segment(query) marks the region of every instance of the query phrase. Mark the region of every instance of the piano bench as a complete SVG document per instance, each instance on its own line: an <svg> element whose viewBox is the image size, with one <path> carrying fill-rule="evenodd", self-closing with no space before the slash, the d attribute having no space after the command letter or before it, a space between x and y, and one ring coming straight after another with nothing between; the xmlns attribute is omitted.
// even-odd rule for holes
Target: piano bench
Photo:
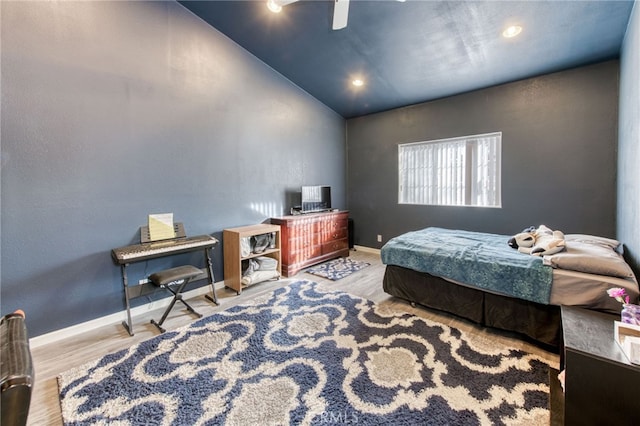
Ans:
<svg viewBox="0 0 640 426"><path fill-rule="evenodd" d="M150 281L155 285L161 288L165 288L171 292L174 296L159 322L152 319L150 322L156 326L163 334L166 330L161 326L177 301L182 302L188 310L199 317L203 316L197 312L183 299L182 292L185 286L191 281L202 274L201 270L191 265L185 265L157 272L149 276ZM170 286L177 286L175 290Z"/></svg>

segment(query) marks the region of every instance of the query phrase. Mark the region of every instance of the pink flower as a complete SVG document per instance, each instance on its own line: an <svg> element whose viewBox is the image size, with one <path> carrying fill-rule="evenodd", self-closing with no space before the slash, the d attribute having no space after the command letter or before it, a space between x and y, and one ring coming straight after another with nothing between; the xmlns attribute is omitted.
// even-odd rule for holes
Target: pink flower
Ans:
<svg viewBox="0 0 640 426"><path fill-rule="evenodd" d="M625 294L625 289L621 288L611 288L607 290L607 294L611 297L614 298L621 303L629 303L629 296Z"/></svg>

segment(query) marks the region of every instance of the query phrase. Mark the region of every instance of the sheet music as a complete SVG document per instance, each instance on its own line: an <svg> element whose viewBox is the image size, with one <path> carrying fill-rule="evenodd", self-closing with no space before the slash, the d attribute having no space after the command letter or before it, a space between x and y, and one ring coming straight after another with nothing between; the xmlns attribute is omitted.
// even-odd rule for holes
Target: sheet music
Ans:
<svg viewBox="0 0 640 426"><path fill-rule="evenodd" d="M148 224L150 240L155 241L176 238L173 220L173 213L164 213L162 214L150 214L148 217Z"/></svg>

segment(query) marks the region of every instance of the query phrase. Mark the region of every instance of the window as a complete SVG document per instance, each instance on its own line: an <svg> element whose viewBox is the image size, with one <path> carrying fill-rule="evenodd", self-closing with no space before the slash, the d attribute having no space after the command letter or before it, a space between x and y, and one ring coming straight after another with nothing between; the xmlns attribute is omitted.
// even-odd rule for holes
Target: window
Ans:
<svg viewBox="0 0 640 426"><path fill-rule="evenodd" d="M399 204L406 204L465 206L501 207L501 132L461 137L399 145Z"/></svg>

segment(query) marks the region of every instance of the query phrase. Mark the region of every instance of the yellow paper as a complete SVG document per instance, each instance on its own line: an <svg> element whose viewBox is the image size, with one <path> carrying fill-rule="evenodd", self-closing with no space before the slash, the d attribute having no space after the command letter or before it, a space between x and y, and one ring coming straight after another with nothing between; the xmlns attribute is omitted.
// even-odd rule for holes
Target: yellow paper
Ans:
<svg viewBox="0 0 640 426"><path fill-rule="evenodd" d="M175 238L175 232L173 220L173 213L165 213L161 214L150 214L148 217L148 224L150 240L154 241Z"/></svg>

